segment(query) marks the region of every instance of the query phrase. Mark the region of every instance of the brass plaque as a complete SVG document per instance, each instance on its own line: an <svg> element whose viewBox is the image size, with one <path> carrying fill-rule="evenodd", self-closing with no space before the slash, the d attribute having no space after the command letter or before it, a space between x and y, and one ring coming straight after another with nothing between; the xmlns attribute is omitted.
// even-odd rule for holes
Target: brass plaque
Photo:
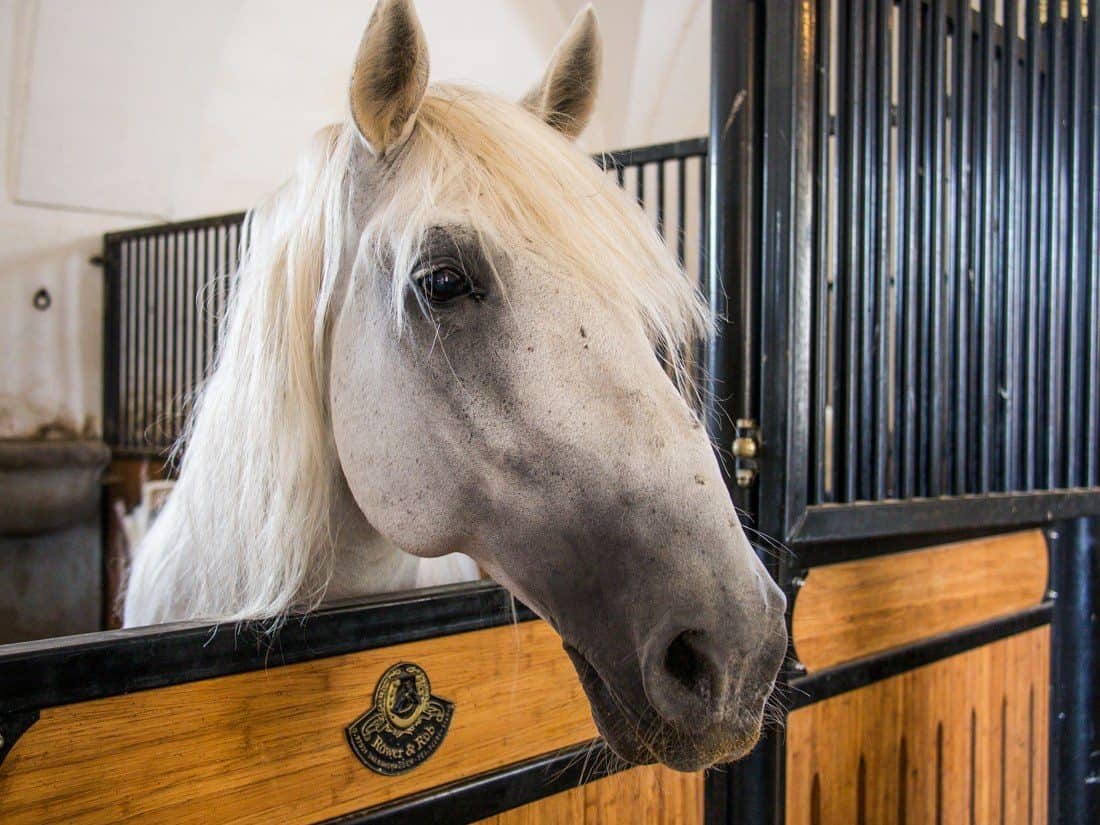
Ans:
<svg viewBox="0 0 1100 825"><path fill-rule="evenodd" d="M423 668L413 663L398 663L384 673L375 689L373 706L345 729L349 745L359 760L368 768L380 774L390 776L408 772L426 761L439 747L446 735L453 715L453 703L432 695L429 678Z"/></svg>

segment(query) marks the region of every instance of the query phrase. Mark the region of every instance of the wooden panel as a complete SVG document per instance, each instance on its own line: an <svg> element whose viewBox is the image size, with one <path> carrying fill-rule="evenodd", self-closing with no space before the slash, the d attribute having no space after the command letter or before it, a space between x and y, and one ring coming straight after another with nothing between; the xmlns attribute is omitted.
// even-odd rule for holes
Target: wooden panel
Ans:
<svg viewBox="0 0 1100 825"><path fill-rule="evenodd" d="M641 822L650 825L690 825L703 823L704 774L700 773L685 774L660 766L647 766L630 770L547 798L482 821L480 825L616 825L636 825Z"/></svg>
<svg viewBox="0 0 1100 825"><path fill-rule="evenodd" d="M0 821L5 823L200 822L311 822L353 811L596 737L588 705L558 636L542 622L529 622L249 673L236 675L45 710L0 767ZM385 669L399 661L415 661L427 670L435 694L456 703L451 730L438 751L416 770L398 777L382 777L361 766L346 743L344 728L371 705L376 682Z"/></svg>
<svg viewBox="0 0 1100 825"><path fill-rule="evenodd" d="M800 709L789 715L787 730L787 825L820 825L824 823L872 823L910 825L929 823L1026 823L1036 825L1046 822L1049 627L1041 627Z"/></svg>
<svg viewBox="0 0 1100 825"><path fill-rule="evenodd" d="M1046 542L1039 529L813 568L796 600L792 620L792 635L798 659L811 671L1012 613L1040 603L1048 579Z"/></svg>

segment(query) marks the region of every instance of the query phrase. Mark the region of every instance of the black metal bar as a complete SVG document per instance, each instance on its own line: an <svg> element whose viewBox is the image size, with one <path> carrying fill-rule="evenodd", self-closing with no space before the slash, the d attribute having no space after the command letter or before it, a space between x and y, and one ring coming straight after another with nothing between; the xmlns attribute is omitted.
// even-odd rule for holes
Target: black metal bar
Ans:
<svg viewBox="0 0 1100 825"><path fill-rule="evenodd" d="M1040 99L1039 36L1040 27L1038 2L1027 3L1025 24L1026 51L1024 76L1027 83L1026 151L1025 156L1027 171L1026 181L1025 230L1023 241L1026 264L1022 289L1024 301L1023 330L1026 339L1023 354L1022 415L1021 489L1034 489L1036 480L1038 430L1039 346L1038 327L1041 305L1038 289L1039 277L1039 231L1041 155Z"/></svg>
<svg viewBox="0 0 1100 825"><path fill-rule="evenodd" d="M878 57L874 68L875 86L874 94L875 104L874 141L876 153L874 175L874 267L867 270L874 276L874 311L871 335L865 345L871 348L874 362L872 396L874 400L873 476L871 488L874 499L887 498L890 457L889 385L890 379L889 319L890 306L889 211L891 156L891 89L892 57L890 37L890 20L894 0L878 0L874 50Z"/></svg>
<svg viewBox="0 0 1100 825"><path fill-rule="evenodd" d="M200 380L204 380L209 376L213 353L213 329L215 310L211 293L212 285L212 273L216 272L216 228L207 228L201 234L203 242L203 258L201 276L202 336L202 360Z"/></svg>
<svg viewBox="0 0 1100 825"><path fill-rule="evenodd" d="M197 303L197 286L198 232L194 230L187 230L187 298L185 313L188 335L187 355L188 359L188 386L192 391L199 386L199 376L197 371L199 342L198 337L201 315L200 309Z"/></svg>
<svg viewBox="0 0 1100 825"><path fill-rule="evenodd" d="M760 255L755 220L760 200L760 136L757 125L763 115L759 98L758 64L761 59L757 37L762 32L761 7L747 0L712 5L710 121L710 152L708 158L706 231L710 239L704 290L718 323L705 353L704 388L705 416L709 433L723 455L735 438L735 420L754 417L752 407L755 397L756 346L749 322L755 302L754 275L758 270ZM750 503L735 482L731 463L722 461L724 477L736 503L744 508Z"/></svg>
<svg viewBox="0 0 1100 825"><path fill-rule="evenodd" d="M831 80L830 63L831 43L829 19L829 3L820 6L816 36L817 72L815 119L816 160L813 179L815 248L815 273L812 300L814 311L814 334L810 340L814 351L814 370L811 403L812 424L810 433L813 455L810 502L815 504L827 501L826 490L835 491L835 479L826 479L826 467L831 464L831 456L827 456L827 409L830 384L829 354L834 335L829 323L830 286L834 263L830 255L830 234L833 222L829 213L830 161L830 84Z"/></svg>
<svg viewBox="0 0 1100 825"><path fill-rule="evenodd" d="M913 670L917 668L1049 623L1052 615L1052 606L1047 602L1022 612L959 630L937 635L906 646L841 664L792 680L790 687L792 711L839 695Z"/></svg>
<svg viewBox="0 0 1100 825"><path fill-rule="evenodd" d="M608 152L595 156L595 161L605 169L618 168L674 159L706 156L708 149L708 139L703 137Z"/></svg>
<svg viewBox="0 0 1100 825"><path fill-rule="evenodd" d="M128 411L128 423L126 432L127 444L133 447L139 446L135 435L139 426L138 408L140 401L140 379L139 364L141 325L141 267L140 242L135 240L127 243L129 251L129 271L128 276L131 288L131 302L128 310L129 322L131 328L127 390L129 394Z"/></svg>
<svg viewBox="0 0 1100 825"><path fill-rule="evenodd" d="M862 42L858 42L861 80L860 92L863 114L859 127L862 150L859 167L859 186L855 193L858 216L859 255L860 265L851 275L858 281L859 299L859 315L847 321L858 329L858 435L850 434L857 444L858 464L857 497L862 500L874 500L874 449L877 431L875 418L876 364L874 349L877 306L877 282L881 274L877 252L878 187L877 182L879 146L877 125L879 100L877 94L876 73L883 60L877 51L879 22L877 0L863 3L864 20Z"/></svg>
<svg viewBox="0 0 1100 825"><path fill-rule="evenodd" d="M1054 525L1048 532L1051 549L1051 586L1056 592L1051 644L1051 725L1049 818L1051 822L1072 823L1092 823L1100 821L1100 792L1097 787L1100 774L1100 629L1096 617L1100 609L1100 523L1095 519L1080 518Z"/></svg>
<svg viewBox="0 0 1100 825"><path fill-rule="evenodd" d="M174 328L173 333L176 344L176 384L174 388L174 400L173 433L176 438L181 428L184 412L184 397L189 385L186 373L187 343L186 303L188 296L186 281L186 257L187 233L176 234L176 265L175 276L176 288L174 314Z"/></svg>
<svg viewBox="0 0 1100 825"><path fill-rule="evenodd" d="M798 39L790 28L795 18L795 4L784 0L764 5L747 0L711 4L710 212L711 254L707 292L719 320L718 333L707 352L708 423L712 436L723 449L732 442L735 419L764 417L770 413L769 398L762 398L759 417L754 408L759 385L757 373L765 345L771 353L785 346L783 318L763 317L765 305L775 314L783 313L790 275L786 244L794 227L787 222L793 171L791 159L796 143L790 120L792 59ZM768 737L747 757L728 769L726 807L745 825L782 822L782 758L774 737ZM784 414L768 419L763 438L775 473L760 481L759 503L743 488L735 486L730 467L723 468L734 503L767 520L759 525L766 531L786 517L787 485L806 481L786 476L784 451L789 441ZM788 412L786 355L769 365L770 402L782 413ZM769 557L766 564L776 577L783 576ZM765 180L774 200L763 201ZM757 315L757 288L765 292ZM774 215L764 222L759 215Z"/></svg>
<svg viewBox="0 0 1100 825"><path fill-rule="evenodd" d="M655 163L657 176L657 194L656 225L658 233L667 241L665 234L665 181L666 165L664 161L659 161Z"/></svg>
<svg viewBox="0 0 1100 825"><path fill-rule="evenodd" d="M714 307L712 294L713 286L711 276L711 263L715 256L710 245L712 241L710 214L710 172L708 160L702 157L699 163L698 212L699 216L697 246L698 269L697 274L699 289L711 300L710 307ZM711 363L708 358L710 343L701 340L697 357L701 370L699 386L703 387L708 379ZM704 411L704 418L711 417L711 413ZM708 385L707 390L713 389L713 385Z"/></svg>
<svg viewBox="0 0 1100 825"><path fill-rule="evenodd" d="M929 305L925 310L927 317L929 363L927 367L927 417L925 426L927 441L927 494L935 496L946 492L948 481L945 471L946 459L944 444L945 415L944 402L945 373L943 327L944 290L943 286L944 272L944 184L945 68L947 46L946 23L946 0L931 0L931 37L928 47L931 52L930 67L930 104L925 107L925 120L927 150L926 185L931 191L926 201L929 211L926 217L928 240L927 248L928 264L927 268Z"/></svg>
<svg viewBox="0 0 1100 825"><path fill-rule="evenodd" d="M117 368L118 392L118 421L116 425L116 435L113 440L105 438L109 446L121 445L127 442L130 425L130 409L133 397L129 381L133 347L132 332L132 308L134 286L130 272L131 244L126 241L108 245L105 241L104 248L117 256L117 273L120 287L119 300L119 318L120 356ZM110 415L105 409L104 415L105 419Z"/></svg>
<svg viewBox="0 0 1100 825"><path fill-rule="evenodd" d="M720 766L705 773L704 784L703 815L702 825L728 825L731 819L728 776L724 767Z"/></svg>
<svg viewBox="0 0 1100 825"><path fill-rule="evenodd" d="M49 707L302 662L424 639L532 620L536 616L496 584L468 583L365 598L352 604L334 604L307 616L290 620L273 637L259 625L225 625L218 628L203 622L178 623L13 644L0 647L0 713Z"/></svg>
<svg viewBox="0 0 1100 825"><path fill-rule="evenodd" d="M1082 417L1084 402L1085 364L1081 358L1086 345L1082 337L1085 325L1081 316L1085 303L1080 226L1083 215L1087 218L1087 209L1081 209L1082 147L1083 120L1085 113L1080 90L1084 82L1082 45L1083 37L1080 0L1070 0L1068 4L1069 17L1066 26L1068 53L1068 102L1066 116L1068 131L1068 162L1064 164L1068 172L1068 209L1064 219L1067 243L1067 262L1065 268L1067 280L1065 367L1065 389L1062 401L1063 406L1065 455L1063 471L1064 485L1070 487L1080 486L1084 475L1082 468L1083 446L1079 424Z"/></svg>
<svg viewBox="0 0 1100 825"><path fill-rule="evenodd" d="M687 167L685 158L679 158L676 165L676 178L677 182L676 189L677 227L676 241L677 259L681 267L686 267L686 234L687 230L686 209L686 179ZM705 233L705 227L700 227L701 231Z"/></svg>
<svg viewBox="0 0 1100 825"><path fill-rule="evenodd" d="M230 227L219 228L220 248L220 259L214 273L214 287L216 299L214 318L214 358L216 359L220 352L220 343L223 336L228 283L230 278L230 246L229 233Z"/></svg>
<svg viewBox="0 0 1100 825"><path fill-rule="evenodd" d="M1017 232L1019 224L1019 194L1018 179L1020 167L1017 149L1018 122L1019 118L1016 47L1019 39L1019 15L1016 0L1004 0L1003 30L1005 44L1001 51L1002 151L1001 178L1001 222L1003 237L1003 274L1005 284L1003 333L1004 441L1003 457L1004 473L1000 489L1009 491L1019 489L1021 384L1020 331L1019 322L1024 291L1021 284Z"/></svg>
<svg viewBox="0 0 1100 825"><path fill-rule="evenodd" d="M1036 267L1032 276L1035 282L1035 311L1037 380L1034 396L1036 403L1035 430L1032 435L1035 446L1035 474L1033 486L1037 488L1045 487L1047 478L1047 430L1050 419L1047 399L1048 377L1052 369L1049 340L1051 289L1051 244L1050 221L1051 177L1050 173L1051 139L1050 119L1052 98L1049 44L1041 18L1039 3L1032 3L1032 10L1036 55L1045 68L1038 77L1037 120L1035 124L1038 145L1036 242L1037 246Z"/></svg>
<svg viewBox="0 0 1100 825"><path fill-rule="evenodd" d="M1048 4L1047 30L1047 49L1050 147L1049 152L1049 229L1048 356L1049 361L1045 402L1048 418L1046 425L1046 462L1045 487L1054 488L1061 486L1061 470L1064 465L1063 449L1063 409L1062 402L1064 366L1063 359L1063 323L1065 315L1065 280L1063 271L1064 231L1061 204L1064 175L1063 119L1064 115L1063 96L1064 82L1060 3Z"/></svg>
<svg viewBox="0 0 1100 825"><path fill-rule="evenodd" d="M153 248L156 242L156 235L148 235L144 240L144 258L145 270L142 274L143 291L141 312L144 331L142 338L142 407L141 430L138 434L139 444L144 445L150 441L150 426L154 401L153 388L153 378L155 367L154 345L156 336L153 322L156 309L156 299L153 289L156 279L156 271Z"/></svg>
<svg viewBox="0 0 1100 825"><path fill-rule="evenodd" d="M854 505L828 504L808 508L802 519L783 538L788 544L805 544L824 541L852 540L913 533L935 534L976 525L1010 527L1042 524L1051 520L1100 513L1100 489L1069 490L979 494L927 499L900 500L881 502L862 502Z"/></svg>
<svg viewBox="0 0 1100 825"><path fill-rule="evenodd" d="M934 267L931 250L935 228L932 222L932 197L935 185L932 179L931 136L934 126L930 119L935 91L933 87L933 64L936 47L932 22L932 10L923 3L917 3L920 18L919 79L922 89L922 104L914 115L918 129L919 185L918 211L915 217L918 234L916 242L919 253L917 275L917 309L914 321L916 330L918 374L914 391L916 395L915 450L914 462L917 476L915 495L926 496L930 494L932 469L929 451L932 410L930 386L931 366L936 354L932 333Z"/></svg>
<svg viewBox="0 0 1100 825"><path fill-rule="evenodd" d="M362 811L325 820L320 825L422 825L429 823L446 823L453 825L477 822L555 794L564 792L634 767L617 759L601 739L554 751L498 770L431 789Z"/></svg>
<svg viewBox="0 0 1100 825"><path fill-rule="evenodd" d="M156 424L151 436L153 444L162 444L169 430L167 424L170 417L170 386L169 381L170 345L171 335L169 327L172 284L170 272L170 236L164 235L158 239L158 277L160 285L160 294L157 311L157 324L159 340L159 353L156 359L155 371L156 411Z"/></svg>
<svg viewBox="0 0 1100 825"><path fill-rule="evenodd" d="M119 308L122 300L121 267L121 251L117 246L104 244L103 255L104 310L103 347L103 419L102 424L104 439L109 443L117 443L119 436L118 430L121 392L119 372L122 330L119 317Z"/></svg>
<svg viewBox="0 0 1100 825"><path fill-rule="evenodd" d="M957 294L958 290L957 251L960 240L957 221L960 210L960 190L958 170L958 150L956 139L959 118L958 105L958 71L955 65L958 60L958 27L955 21L956 10L950 8L945 11L945 35L944 48L949 50L953 60L949 69L945 66L944 82L949 87L945 90L943 136L944 146L943 169L944 202L943 207L943 248L941 264L943 281L942 332L942 401L944 420L941 477L944 495L956 493L955 455L956 425L955 405L957 397L956 349L958 332Z"/></svg>
<svg viewBox="0 0 1100 825"><path fill-rule="evenodd" d="M972 200L970 162L971 109L972 39L970 25L969 0L957 0L953 17L954 33L953 147L955 160L956 213L954 222L955 242L953 261L954 289L954 396L952 410L953 432L952 455L953 493L960 494L968 489L969 424L970 298L970 208Z"/></svg>
<svg viewBox="0 0 1100 825"><path fill-rule="evenodd" d="M1089 310L1085 336L1088 343L1087 363L1089 367L1088 392L1085 418L1086 484L1090 486L1100 485L1100 12L1095 3L1091 8L1088 23L1089 71L1090 82L1088 99L1090 146L1088 201L1089 227L1087 239L1089 283Z"/></svg>
<svg viewBox="0 0 1100 825"><path fill-rule="evenodd" d="M899 495L906 499L918 493L918 414L917 399L919 340L918 314L920 279L919 228L921 180L920 169L920 108L921 98L920 43L921 3L909 3L902 6L902 61L903 67L901 111L902 130L899 136L901 189L904 206L902 213L905 229L900 232L905 253L901 265L903 296L899 295L898 325L901 342L901 365L898 378L900 403L898 409L900 435L898 457L900 470Z"/></svg>
<svg viewBox="0 0 1100 825"><path fill-rule="evenodd" d="M842 4L839 15L838 58L843 68L838 103L838 142L840 153L841 196L840 201L840 266L838 274L838 315L845 320L841 325L844 335L843 345L838 348L838 368L843 376L841 385L843 397L838 399L834 442L842 446L836 453L840 470L839 501L854 501L858 499L860 424L859 414L860 327L858 320L862 313L859 275L863 266L859 236L860 218L860 193L862 178L860 129L862 121L861 90L861 62L858 58L863 38L863 11L861 3Z"/></svg>
<svg viewBox="0 0 1100 825"><path fill-rule="evenodd" d="M997 397L994 359L997 316L993 298L996 264L994 255L995 237L994 199L995 151L995 118L994 99L995 48L994 33L995 3L983 3L981 8L980 63L981 113L979 125L981 140L977 146L980 171L980 254L977 278L979 289L979 312L978 316L979 346L978 355L979 383L978 474L976 491L985 493L994 490L994 445L996 426Z"/></svg>
<svg viewBox="0 0 1100 825"><path fill-rule="evenodd" d="M168 257L171 262L168 272L168 288L166 292L166 299L169 303L166 313L166 324L169 347L166 357L167 387L165 402L165 437L162 441L174 442L178 426L178 414L177 409L180 379L178 366L179 350L179 303L180 281L179 257L181 237L177 234L168 237Z"/></svg>

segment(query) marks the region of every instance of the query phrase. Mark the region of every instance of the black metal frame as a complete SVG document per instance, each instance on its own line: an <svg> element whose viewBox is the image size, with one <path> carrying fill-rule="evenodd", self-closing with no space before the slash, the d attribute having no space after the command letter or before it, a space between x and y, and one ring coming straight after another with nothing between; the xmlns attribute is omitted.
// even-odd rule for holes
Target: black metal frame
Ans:
<svg viewBox="0 0 1100 825"><path fill-rule="evenodd" d="M73 703L377 648L531 620L537 617L498 585L489 583L468 583L375 597L326 607L305 617L292 618L274 635L260 625L215 625L193 622L111 631L0 646L0 715Z"/></svg>
<svg viewBox="0 0 1100 825"><path fill-rule="evenodd" d="M886 500L878 483L864 502L811 504L807 494L822 459L820 439L813 439L811 403L819 403L826 363L809 336L825 312L818 282L825 259L822 220L827 185L822 178L825 140L835 126L818 87L829 44L817 19L820 3L785 1L764 4L741 2L715 8L714 63L712 94L712 253L715 270L710 292L717 308L735 320L708 361L713 380L724 387L727 402L711 424L721 446L732 443L732 420L745 417L761 422L760 528L790 544L894 534L941 525L946 529L989 523L1007 526L1100 512L1100 488L1058 487L1062 474L1051 475L1047 489L993 492L987 479L978 494L918 496L915 488L901 499ZM848 105L849 129L860 141L852 151L888 161L883 136L898 113L881 103L866 112ZM850 205L862 235L852 235L853 266L874 264L881 239L880 214L862 201ZM999 413L993 411L981 423L980 476L989 476L998 445L1013 455L1005 470L1010 485L1019 473L1014 457L1029 446L1018 443L1016 426L1006 429L1006 443L990 441ZM844 402L866 408L849 412L875 422L884 445L886 390L875 392L866 379L850 387ZM945 404L938 386L928 387L928 436L934 456L946 449ZM988 49L980 57L982 71L993 72L993 48L1004 40L991 15L970 14L967 31L985 30ZM867 45L874 60L874 2L861 17L863 4L851 5L848 35ZM845 80L859 100L882 100L885 68ZM944 2L906 6L911 13L925 14L942 42L949 21ZM1005 341L982 341L986 359L1019 358L1013 337L998 333ZM1083 368L1066 370L1082 403L1098 382ZM918 57L931 77L944 77L939 50L924 46ZM1020 298L1015 292L1007 302L982 304L986 327L993 328L992 312L1001 307L1014 320ZM982 185L989 189L996 174L991 145L981 153ZM1018 82L1011 81L1002 96L1009 116L1020 109ZM942 186L921 192L933 214L942 214ZM986 408L993 397L992 366L980 368ZM883 470L882 455L851 454L851 461ZM1066 354L1089 364L1079 336L1070 338ZM1017 163L1015 131L1004 128L1005 156ZM1045 54L1026 56L1022 47L1016 52L1035 71L1047 64ZM939 288L926 270L919 270L913 288ZM921 321L934 331L949 321L937 310ZM1097 322L1082 304L1081 317L1069 318L1081 329ZM1081 19L1071 20L1077 38L1074 59L1082 58ZM883 373L881 363L849 364L849 379L857 368ZM1023 414L1012 398L1004 417L1017 423ZM1077 113L1069 130L1079 144L1084 128ZM935 142L929 161L942 170L942 146ZM864 293L853 297L852 310L878 299ZM904 421L906 445L921 446L908 422ZM934 95L936 119L943 123L944 96ZM947 350L933 362L945 382ZM1095 425L1083 420L1069 432L1095 433ZM992 92L982 97L989 123L994 102ZM875 333L850 324L851 332L873 340ZM1004 232L1008 251L1017 249L1015 234ZM921 243L940 243L927 226ZM1009 210L1007 185L997 208ZM1020 290L1010 268L1006 288ZM736 104L741 107L731 127L727 115ZM879 16L889 15L889 4L877 3ZM1006 369L1006 379L1019 380L1016 370ZM1068 480L1086 480L1080 468ZM949 298L929 292L927 302ZM1084 85L1080 80L1071 88L1077 96ZM1068 243L1074 255L1085 244ZM853 176L863 169L849 162ZM1004 222L1011 231L1018 217ZM884 358L885 343L874 357Z"/></svg>
<svg viewBox="0 0 1100 825"><path fill-rule="evenodd" d="M711 168L711 266L708 292L722 319L709 359L712 404L708 419L720 450L732 449L737 418L759 424L757 485L746 490L728 473L731 494L756 528L784 543L786 550L761 557L792 600L810 567L965 536L1072 519L1078 548L1100 511L1100 479L1088 474L1100 435L1090 403L1100 379L1096 307L1063 317L1022 289L1025 263L1056 275L1042 287L1097 293L1098 257L1084 239L1100 239L1100 108L1097 104L1100 71L1086 84L1083 63L1100 68L1099 24L1082 25L1079 6L1045 36L1022 42L1010 0L1008 32L995 25L991 6L974 12L966 2L868 0L840 5L839 56L823 24L827 0L735 0L712 4ZM1060 674L1096 666L1097 639L1078 598L1072 611L1059 602L807 676L793 656L781 677L799 706L1054 620L1053 659ZM852 489L841 503L817 503L825 452L817 416L829 387L829 354L814 336L829 322L824 270L833 254L845 255L853 276L834 310L848 325L840 348L838 414L862 422L870 445L844 444ZM746 760L708 779L708 822L777 823L784 821L784 747L782 730L774 729ZM906 227L915 246L900 249L898 351L915 394L889 398L886 377L888 290L876 272L887 246L881 204L891 195L884 181L890 131L896 125L905 148L899 195L910 199ZM1015 209L1013 197L1047 198L1054 155L1041 119L1058 113L1038 89L1039 69L1066 66L1070 79L1054 99L1092 97L1092 110L1073 106L1068 128L1073 173L1087 176L1073 200L1083 210L1057 240L1051 211ZM1006 226L995 244L981 236L977 295L946 289L929 264L958 238L934 231L945 214L957 209ZM1075 791L1062 793L1061 811L1080 811L1089 767L1081 730L1089 730L1088 689L1078 678L1054 696L1053 714L1066 713L1078 736L1051 750L1073 766L1050 776L1073 776ZM1041 457L1025 434L1059 437L1072 402L1083 410L1076 422L1083 459L1025 489L1013 481L1038 474ZM822 221L831 194L824 171L831 134L851 135L851 144L839 147L842 228L834 250ZM881 22L896 13L907 38L898 53L913 69L896 108L887 90L891 56ZM1062 573L1056 556L1070 554L1054 540L1054 576L1076 582L1075 594L1097 586L1096 553L1080 550ZM941 484L915 483L949 450L973 451L975 466ZM920 184L922 174L938 181L969 153L976 157L978 191ZM972 101L982 107L981 120L969 121L971 83L957 83L961 99L951 102L943 92L948 70L969 79L972 65L986 79ZM886 496L885 450L906 454L906 485L897 499ZM1049 419L1012 395L1002 403L996 398L998 374L1027 400L1042 391L1058 409ZM834 117L821 88L832 57L848 69L839 81L840 117ZM966 23L951 68L933 43L945 43L962 8ZM1031 124L1033 139L992 123L1001 113ZM1050 255L1060 241L1069 249L1071 275L1063 276ZM936 352L927 379L916 380L922 346ZM954 107L955 144L949 155L943 123ZM891 403L902 412L893 436L885 426ZM1068 27L1071 60L1061 58L1060 27ZM1015 43L1015 62L995 58L1005 41ZM1064 373L1071 389L1063 408L1057 376ZM1072 455L1060 441L1042 446L1046 453ZM1037 3L1027 16L1029 31L1039 32ZM994 438L994 422L1009 422L1003 441ZM966 246L949 267L969 267ZM963 326L970 320L984 325L973 339ZM1041 352L1053 352L1056 370L1040 363ZM1029 69L1027 95L1015 70ZM1040 217L1040 227L1023 226L1028 215ZM1008 450L1012 458L998 463L996 450ZM971 417L954 421L956 409Z"/></svg>
<svg viewBox="0 0 1100 825"><path fill-rule="evenodd" d="M561 749L481 776L468 778L406 797L380 806L328 820L323 825L421 825L426 822L453 825L475 822L618 773L632 767L617 760L600 739L593 742Z"/></svg>

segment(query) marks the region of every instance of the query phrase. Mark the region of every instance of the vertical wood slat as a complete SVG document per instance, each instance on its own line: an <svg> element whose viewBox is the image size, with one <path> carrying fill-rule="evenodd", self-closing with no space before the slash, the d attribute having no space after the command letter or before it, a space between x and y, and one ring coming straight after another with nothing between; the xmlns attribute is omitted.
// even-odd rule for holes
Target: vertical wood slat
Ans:
<svg viewBox="0 0 1100 825"><path fill-rule="evenodd" d="M794 711L788 718L786 737L786 822L790 825L839 822L922 823L1005 822L1038 825L1046 821L1047 706L1048 698L1046 673L1049 662L1049 627L1040 627Z"/></svg>

